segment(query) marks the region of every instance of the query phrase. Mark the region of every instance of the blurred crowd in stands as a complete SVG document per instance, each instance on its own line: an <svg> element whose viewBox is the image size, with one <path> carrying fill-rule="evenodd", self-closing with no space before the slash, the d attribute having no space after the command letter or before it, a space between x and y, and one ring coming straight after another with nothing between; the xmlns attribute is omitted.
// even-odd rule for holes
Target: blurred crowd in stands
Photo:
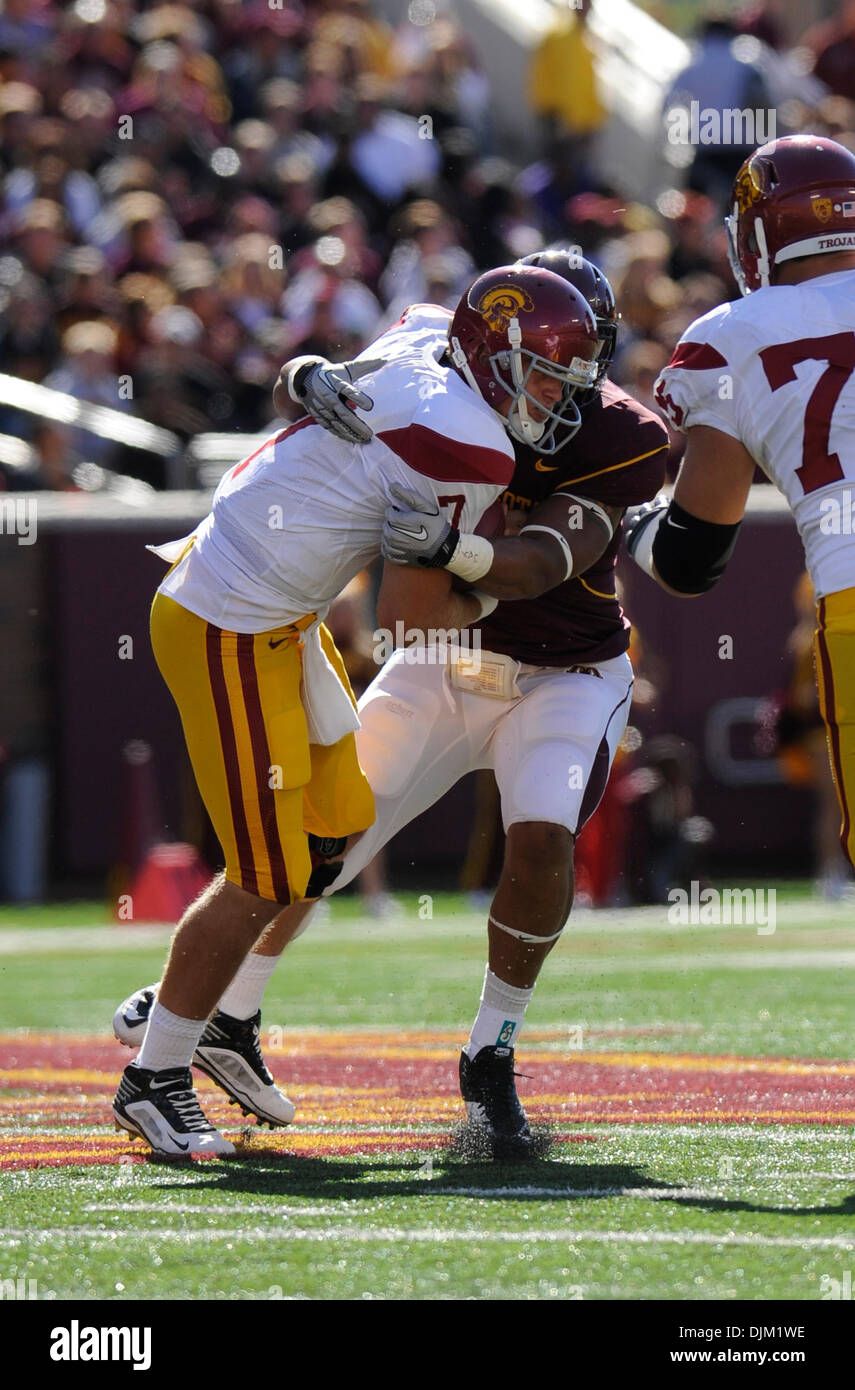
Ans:
<svg viewBox="0 0 855 1390"><path fill-rule="evenodd" d="M531 60L529 101L540 122L540 143L528 164L508 162L491 128L491 79L449 5L413 0L395 28L366 0L206 0L149 4L142 0L6 0L0 7L0 355L3 372L139 416L188 439L203 431L261 431L272 418L271 387L283 359L312 350L341 360L355 353L407 303L428 299L452 306L475 273L554 242L579 245L601 263L613 281L624 322L614 377L646 402L670 348L690 319L734 294L720 222L722 160L727 176L743 152L733 149L675 172L674 185L649 204L628 201L597 176L596 140L608 117L596 79L587 3L561 10ZM773 2L733 20L704 22L696 57L672 90L709 104L770 98L768 74L790 43ZM836 21L803 37L799 71L817 75L777 113L779 130L812 127L848 141L855 126L855 4L848 0ZM117 446L0 404L0 432L31 444L38 486L65 488L78 461L115 462ZM166 484L161 462L135 453L132 467L157 487ZM0 461L0 487L33 486L33 474L19 478Z"/></svg>
<svg viewBox="0 0 855 1390"><path fill-rule="evenodd" d="M774 111L778 133L808 128L855 145L855 0L843 0L832 20L800 32L824 4L801 16L784 0L702 16L689 63L663 92L660 139L664 182L642 202L603 180L597 145L611 118L598 80L590 0L555 7L554 21L531 55L527 91L503 93L505 102L529 105L535 135L509 152L497 131L495 75L488 71L448 0L412 0L380 7L371 0L71 0L0 0L0 374L0 489L74 489L83 463L134 474L157 488L169 481L163 460L20 406L10 377L148 420L174 434L180 447L202 432L258 432L274 419L271 390L283 360L311 351L342 361L355 354L410 303L427 300L453 306L475 274L552 244L578 245L608 273L623 317L612 377L654 409L653 385L677 338L694 318L734 295L720 213L746 147L668 143L668 113L694 103L705 111L741 106ZM712 829L694 810L692 753L680 741L641 735L625 748L579 861L580 901L661 901L669 882L700 873L698 856ZM0 805L0 895L23 899L44 895L48 766L5 734L0 739L6 811ZM827 783L812 679L782 699L795 733L770 745L788 750L803 782ZM356 683L374 674L364 648L370 625L370 582L362 575L330 616ZM461 884L475 893L490 882L498 826L494 786L482 784ZM820 873L832 877L833 799L825 788ZM387 902L383 864L377 862L360 884L371 911ZM639 724L663 674L653 664L636 684ZM667 0L651 7L668 20Z"/></svg>

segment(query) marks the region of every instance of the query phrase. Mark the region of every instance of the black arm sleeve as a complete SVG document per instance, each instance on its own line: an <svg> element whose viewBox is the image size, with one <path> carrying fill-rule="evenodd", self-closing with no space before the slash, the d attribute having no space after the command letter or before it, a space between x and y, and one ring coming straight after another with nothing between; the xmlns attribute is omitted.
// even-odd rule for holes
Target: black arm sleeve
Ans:
<svg viewBox="0 0 855 1390"><path fill-rule="evenodd" d="M741 523L728 525L709 522L696 518L673 500L658 527L652 548L652 555L657 573L670 588L685 594L701 594L711 589L721 576L733 552Z"/></svg>

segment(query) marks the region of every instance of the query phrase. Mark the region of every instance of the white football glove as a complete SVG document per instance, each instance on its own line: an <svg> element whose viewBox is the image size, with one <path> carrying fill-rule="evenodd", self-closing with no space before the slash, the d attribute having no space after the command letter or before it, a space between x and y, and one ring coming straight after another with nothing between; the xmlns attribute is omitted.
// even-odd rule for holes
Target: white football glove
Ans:
<svg viewBox="0 0 855 1390"><path fill-rule="evenodd" d="M450 559L460 539L459 531L451 525L435 501L394 482L389 490L396 501L387 507L381 541L381 552L384 558L396 564L443 567Z"/></svg>
<svg viewBox="0 0 855 1390"><path fill-rule="evenodd" d="M380 359L357 361L339 364L320 361L303 366L293 372L289 385L290 393L322 427L346 442L361 444L369 442L374 435L370 426L355 414L356 410L372 410L374 403L372 398L354 386L354 382L375 371L384 364Z"/></svg>
<svg viewBox="0 0 855 1390"><path fill-rule="evenodd" d="M624 539L628 553L635 562L650 578L657 579L653 558L653 547L660 526L667 514L671 499L661 493L657 498L627 512Z"/></svg>

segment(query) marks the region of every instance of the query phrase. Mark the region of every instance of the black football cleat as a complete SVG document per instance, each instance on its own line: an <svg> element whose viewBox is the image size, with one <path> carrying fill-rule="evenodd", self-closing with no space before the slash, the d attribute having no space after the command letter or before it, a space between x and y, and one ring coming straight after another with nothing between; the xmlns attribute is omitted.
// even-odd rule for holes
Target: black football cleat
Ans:
<svg viewBox="0 0 855 1390"><path fill-rule="evenodd" d="M173 1158L234 1155L236 1149L208 1120L201 1108L193 1086L189 1068L178 1067L158 1072L141 1068L132 1062L124 1071L113 1105L115 1124L132 1135L144 1138L157 1156Z"/></svg>
<svg viewBox="0 0 855 1390"><path fill-rule="evenodd" d="M468 1122L476 1131L482 1131L494 1159L510 1161L533 1157L533 1139L525 1112L516 1093L513 1048L493 1045L480 1048L473 1061L465 1051L461 1053L459 1069L460 1091L466 1107Z"/></svg>
<svg viewBox="0 0 855 1390"><path fill-rule="evenodd" d="M272 1127L281 1127L290 1123L295 1113L295 1106L278 1088L263 1059L259 1036L260 1012L247 1021L238 1020L218 1010L210 1017L193 1057L193 1064L224 1090L233 1104L240 1106L243 1112ZM123 1045L134 1048L141 1046L150 1013L158 993L158 985L154 984L136 991L119 1005L113 1017L113 1033Z"/></svg>
<svg viewBox="0 0 855 1390"><path fill-rule="evenodd" d="M252 1114L272 1128L290 1125L295 1113L295 1105L279 1089L265 1063L261 1052L259 1029L261 1016L259 1011L249 1020L238 1020L218 1010L210 1018L194 1054L193 1064L207 1075L226 1092L231 1100L241 1106L245 1114Z"/></svg>

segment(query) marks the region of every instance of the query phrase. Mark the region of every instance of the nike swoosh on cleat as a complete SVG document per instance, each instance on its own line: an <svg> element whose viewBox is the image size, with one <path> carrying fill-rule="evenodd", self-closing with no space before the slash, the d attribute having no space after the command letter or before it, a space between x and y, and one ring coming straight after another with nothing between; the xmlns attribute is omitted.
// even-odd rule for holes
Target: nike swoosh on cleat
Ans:
<svg viewBox="0 0 855 1390"><path fill-rule="evenodd" d="M147 1018L136 1014L125 1013L122 1016L123 1021L128 1027L133 1028L141 1025L147 1022Z"/></svg>
<svg viewBox="0 0 855 1390"><path fill-rule="evenodd" d="M541 472L557 471L559 465L552 466L548 466L543 463L542 459L538 459L535 464L535 470Z"/></svg>

